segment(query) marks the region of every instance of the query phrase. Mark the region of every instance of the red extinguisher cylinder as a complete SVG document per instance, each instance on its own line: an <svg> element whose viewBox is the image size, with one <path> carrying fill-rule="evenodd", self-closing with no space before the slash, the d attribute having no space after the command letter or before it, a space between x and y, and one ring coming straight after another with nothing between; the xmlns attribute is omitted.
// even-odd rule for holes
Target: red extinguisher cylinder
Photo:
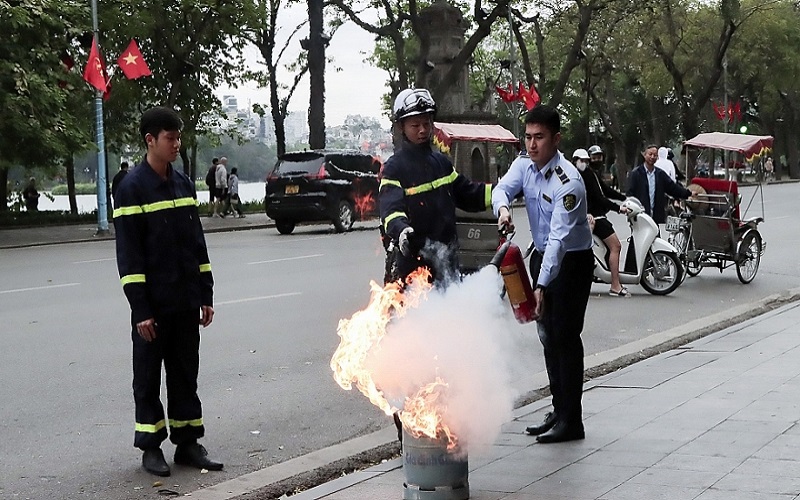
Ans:
<svg viewBox="0 0 800 500"><path fill-rule="evenodd" d="M499 268L515 318L520 324L528 323L534 320L534 308L533 291L526 267L519 246L510 241L505 243L507 249L500 264Z"/></svg>

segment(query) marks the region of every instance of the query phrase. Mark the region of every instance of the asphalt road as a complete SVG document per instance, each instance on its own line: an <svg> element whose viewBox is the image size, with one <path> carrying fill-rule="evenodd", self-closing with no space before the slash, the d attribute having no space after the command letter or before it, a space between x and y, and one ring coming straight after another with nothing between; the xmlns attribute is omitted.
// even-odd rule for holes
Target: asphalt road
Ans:
<svg viewBox="0 0 800 500"><path fill-rule="evenodd" d="M104 499L159 498L158 488L168 488L181 494L391 425L388 419L357 393L342 391L332 379L328 364L337 345L336 324L367 304L370 280L381 279L383 255L374 222L365 222L349 234L333 234L327 226L304 226L288 237L270 229L207 235L216 281L216 315L214 324L202 333L200 390L208 436L203 440L212 454L226 462L226 472L203 474L179 467L156 488L152 477L139 470L139 453L133 447L129 311L117 278L112 241L4 250L0 262L0 380L0 437L0 498L64 499L83 498ZM792 215L800 184L765 186L766 221L760 228L768 247L755 281L741 286L732 267L721 274L708 268L667 297L655 297L634 286L632 298L618 299L607 296L607 285L594 285L584 336L587 354L600 352L695 319L796 287L800 273L796 249L800 243L800 226ZM532 326L518 326L515 334L526 340L517 353L519 365L536 372L542 370L541 349ZM621 236L625 235L624 219L612 219ZM531 388L523 373L518 383L520 389ZM745 207L753 188L743 190ZM165 444L165 453L169 459L174 447Z"/></svg>

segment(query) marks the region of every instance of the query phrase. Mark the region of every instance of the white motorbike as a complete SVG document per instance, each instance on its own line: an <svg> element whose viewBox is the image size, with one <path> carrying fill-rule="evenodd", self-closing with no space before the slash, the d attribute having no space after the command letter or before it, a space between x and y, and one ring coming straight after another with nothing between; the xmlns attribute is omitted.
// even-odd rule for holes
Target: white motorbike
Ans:
<svg viewBox="0 0 800 500"><path fill-rule="evenodd" d="M655 295L666 295L674 291L682 282L684 270L675 247L659 236L659 228L652 218L646 214L642 205L637 199L630 197L621 204L627 211L627 219L631 229L631 235L627 243L623 243L620 258L620 266L619 279L622 284L639 284L648 292ZM609 260L610 251L600 238L593 234L593 250L595 259L594 282L611 284L611 273L609 269Z"/></svg>

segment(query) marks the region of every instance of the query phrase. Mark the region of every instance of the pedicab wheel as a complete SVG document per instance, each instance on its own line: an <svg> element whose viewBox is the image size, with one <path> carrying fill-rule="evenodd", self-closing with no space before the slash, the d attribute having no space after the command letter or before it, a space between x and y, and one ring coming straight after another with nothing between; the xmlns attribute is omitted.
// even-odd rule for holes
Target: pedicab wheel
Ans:
<svg viewBox="0 0 800 500"><path fill-rule="evenodd" d="M753 230L746 233L740 243L737 250L736 270L739 280L744 284L750 283L755 277L759 267L762 250L762 239L760 235L757 231Z"/></svg>
<svg viewBox="0 0 800 500"><path fill-rule="evenodd" d="M683 257L685 272L683 277L689 276L694 277L700 274L702 268L696 260L690 257L697 258L693 238L690 237L688 228L683 228L673 235L672 243Z"/></svg>
<svg viewBox="0 0 800 500"><path fill-rule="evenodd" d="M640 283L643 288L648 292L655 295L666 295L672 292L681 284L682 280L683 269L679 259L675 254L662 251L658 251L653 253L649 253L644 262L644 269Z"/></svg>

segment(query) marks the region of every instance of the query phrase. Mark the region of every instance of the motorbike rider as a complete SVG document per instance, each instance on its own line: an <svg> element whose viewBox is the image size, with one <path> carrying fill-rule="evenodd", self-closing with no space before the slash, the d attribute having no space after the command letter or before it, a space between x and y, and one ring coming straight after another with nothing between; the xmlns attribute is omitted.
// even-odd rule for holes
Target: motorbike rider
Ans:
<svg viewBox="0 0 800 500"><path fill-rule="evenodd" d="M409 88L400 92L393 103L394 128L401 138L398 149L385 163L379 189L379 200L381 223L386 234L397 244L395 278L404 280L412 271L423 266L431 271L434 281L442 285L458 277L456 214L456 208L472 212L484 211L491 207L492 184L473 182L457 172L449 158L432 147L433 122L437 106L428 90L420 88Z"/></svg>
<svg viewBox="0 0 800 500"><path fill-rule="evenodd" d="M609 257L608 262L611 275L611 284L609 295L615 297L626 297L630 295L626 287L622 286L619 279L619 267L621 248L621 243L606 215L611 210L626 214L626 209L610 200L625 201L625 196L609 186L603 180L601 174L604 164L604 155L602 149L597 145L592 145L588 153L582 149L578 149L573 154L575 164L580 172L586 186L588 216L593 234L599 237L609 250Z"/></svg>

